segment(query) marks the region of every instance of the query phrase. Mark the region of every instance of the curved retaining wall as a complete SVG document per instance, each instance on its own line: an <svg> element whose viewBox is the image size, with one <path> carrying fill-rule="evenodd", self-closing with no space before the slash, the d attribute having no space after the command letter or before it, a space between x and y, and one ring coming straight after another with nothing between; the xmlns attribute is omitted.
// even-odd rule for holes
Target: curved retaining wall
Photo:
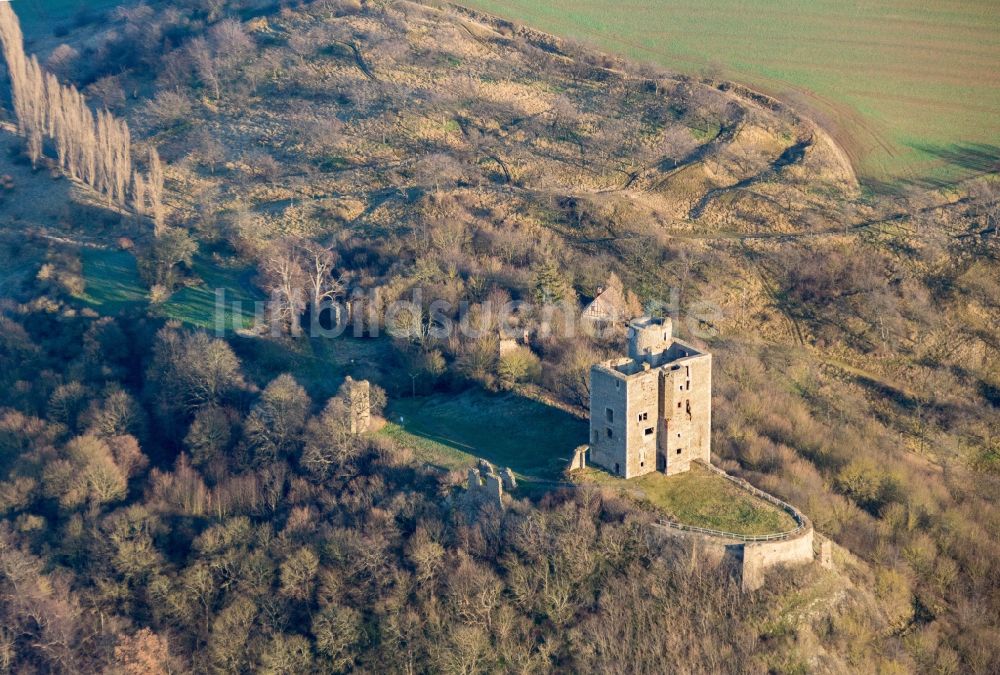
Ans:
<svg viewBox="0 0 1000 675"><path fill-rule="evenodd" d="M765 573L768 568L781 564L798 564L810 562L814 559L813 542L813 528L810 524L797 535L783 540L767 542L747 542L742 545L741 570L742 586L744 590L754 590L763 586Z"/></svg>
<svg viewBox="0 0 1000 675"><path fill-rule="evenodd" d="M814 559L813 543L814 533L811 521L793 506L708 463L701 464L758 497L783 509L796 521L796 527L788 531L764 535L743 535L687 525L664 519L658 521L660 531L666 536L690 539L696 541L700 549L718 560L735 563L740 571L743 590L756 590L763 584L766 570L777 565L807 563Z"/></svg>

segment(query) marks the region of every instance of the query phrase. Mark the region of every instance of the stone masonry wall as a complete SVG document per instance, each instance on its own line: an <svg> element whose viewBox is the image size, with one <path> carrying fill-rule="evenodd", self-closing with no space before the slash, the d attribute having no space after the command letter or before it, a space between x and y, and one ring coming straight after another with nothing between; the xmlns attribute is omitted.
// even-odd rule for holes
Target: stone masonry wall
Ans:
<svg viewBox="0 0 1000 675"><path fill-rule="evenodd" d="M619 465L618 475L625 475L626 440L627 388L625 380L613 373L598 369L591 369L591 400L590 437L591 461L614 472L615 464ZM612 410L612 421L607 420L607 408ZM612 435L608 436L609 428Z"/></svg>
<svg viewBox="0 0 1000 675"><path fill-rule="evenodd" d="M656 470L656 433L659 385L657 372L653 370L645 370L640 374L634 375L627 380L626 429L627 452L625 477L630 478L643 475ZM654 429L652 434L646 435L646 429Z"/></svg>
<svg viewBox="0 0 1000 675"><path fill-rule="evenodd" d="M763 585L766 570L780 564L797 564L810 562L814 559L813 542L813 529L810 523L802 532L787 539L769 542L745 542L742 547L742 586L744 590L756 590Z"/></svg>
<svg viewBox="0 0 1000 675"><path fill-rule="evenodd" d="M658 471L671 475L689 470L691 460L711 461L711 356L683 342L672 338L670 320L641 317L629 323L629 358L609 360L593 366L590 375L590 460L616 475L627 479Z"/></svg>
<svg viewBox="0 0 1000 675"><path fill-rule="evenodd" d="M684 358L662 369L660 406L662 422L658 430L658 448L661 458L658 464L669 476L689 470L691 460L710 461L711 447L711 354L700 354L695 356Z"/></svg>

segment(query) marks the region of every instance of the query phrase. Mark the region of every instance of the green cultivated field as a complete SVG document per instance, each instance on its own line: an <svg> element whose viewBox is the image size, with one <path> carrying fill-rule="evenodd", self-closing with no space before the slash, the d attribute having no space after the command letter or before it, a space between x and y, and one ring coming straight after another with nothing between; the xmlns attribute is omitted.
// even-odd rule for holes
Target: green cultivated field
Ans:
<svg viewBox="0 0 1000 675"><path fill-rule="evenodd" d="M26 38L51 34L54 30L70 28L76 19L99 17L103 10L124 3L119 0L15 0L14 8L20 20Z"/></svg>
<svg viewBox="0 0 1000 675"><path fill-rule="evenodd" d="M676 72L720 75L767 91L803 109L831 131L851 157L859 174L868 184L951 181L997 167L1000 159L1000 5L994 0L859 0L642 0L469 0L461 3L564 37L575 38L640 61L655 62Z"/></svg>

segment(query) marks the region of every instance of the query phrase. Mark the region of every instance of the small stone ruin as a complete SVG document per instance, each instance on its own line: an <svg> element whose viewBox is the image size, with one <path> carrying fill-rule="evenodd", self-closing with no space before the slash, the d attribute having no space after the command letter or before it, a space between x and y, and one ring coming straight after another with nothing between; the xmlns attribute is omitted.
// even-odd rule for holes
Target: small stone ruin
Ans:
<svg viewBox="0 0 1000 675"><path fill-rule="evenodd" d="M510 491L517 487L516 477L510 468L498 469L485 459L480 459L477 468L468 469L468 496L475 502L481 504L492 504L499 508L503 509L503 495L505 490Z"/></svg>
<svg viewBox="0 0 1000 675"><path fill-rule="evenodd" d="M567 472L571 472L584 469L587 467L587 454L589 450L589 446L583 445L576 448L566 469Z"/></svg>

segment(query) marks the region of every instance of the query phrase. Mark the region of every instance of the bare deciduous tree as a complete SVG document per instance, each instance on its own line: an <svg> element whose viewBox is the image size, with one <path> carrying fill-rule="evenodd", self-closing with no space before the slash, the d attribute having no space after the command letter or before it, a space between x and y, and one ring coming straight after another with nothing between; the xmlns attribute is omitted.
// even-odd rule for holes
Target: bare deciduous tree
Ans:
<svg viewBox="0 0 1000 675"><path fill-rule="evenodd" d="M245 59L254 48L254 42L247 33L240 22L232 19L225 19L213 26L209 33L216 60L223 69L229 70Z"/></svg>
<svg viewBox="0 0 1000 675"><path fill-rule="evenodd" d="M219 99L221 95L221 86L211 48L207 40L203 38L195 38L189 43L187 50L197 76L202 85L211 90L213 99Z"/></svg>
<svg viewBox="0 0 1000 675"><path fill-rule="evenodd" d="M307 242L302 245L304 271L308 281L308 286L310 291L311 311L318 314L326 303L335 299L344 289L343 284L333 275L336 262L336 257L333 252L326 247L314 242Z"/></svg>
<svg viewBox="0 0 1000 675"><path fill-rule="evenodd" d="M267 286L274 303L273 307L276 320L281 321L285 326L294 330L297 325L298 318L304 308L302 290L306 276L302 253L296 242L291 239L285 239L269 250L263 262L263 270Z"/></svg>
<svg viewBox="0 0 1000 675"><path fill-rule="evenodd" d="M136 170L133 174L133 204L135 212L138 216L142 216L146 214L147 186L145 177Z"/></svg>
<svg viewBox="0 0 1000 675"><path fill-rule="evenodd" d="M165 213L163 203L164 178L162 164L157 150L151 147L149 153L149 165L148 180L146 188L149 197L150 211L154 221L154 233L159 234L165 225Z"/></svg>

